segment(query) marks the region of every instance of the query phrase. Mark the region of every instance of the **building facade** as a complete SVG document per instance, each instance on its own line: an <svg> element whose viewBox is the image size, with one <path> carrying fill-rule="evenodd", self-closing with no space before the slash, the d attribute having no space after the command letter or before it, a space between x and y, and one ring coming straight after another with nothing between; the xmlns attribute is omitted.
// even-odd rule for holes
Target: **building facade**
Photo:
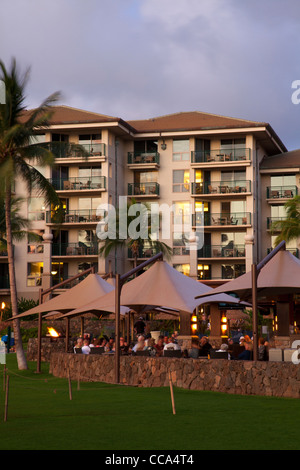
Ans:
<svg viewBox="0 0 300 470"><path fill-rule="evenodd" d="M288 196L287 187L295 194L299 185L299 159L297 169L281 166L273 168L272 163L285 161L287 149L269 124L197 112L185 112L144 120L129 121L58 105L54 110L50 126L35 137L40 142L47 143L55 156L55 167L39 169L53 185L63 202L64 210L63 221L57 221L55 207L48 207L35 189L29 196L22 180L16 181L15 194L24 198L22 212L31 222L31 230L40 236L40 241L28 239L15 244L15 255L18 296L37 299L40 287L47 288L73 276L93 266L101 274L112 272L125 273L133 266L133 257L129 250L118 249L105 258L99 255L99 242L97 231L104 218L97 209L101 205L119 206L120 197L133 198L139 202L172 208L169 224L170 230L168 236L162 240L172 248L173 255L170 264L183 273L213 286L234 278L251 269L251 264L262 259L272 246L272 238L268 226L269 220L282 216L282 204ZM7 259L5 253L0 253L0 294L4 299L9 293ZM140 263L155 253L145 245L139 254ZM78 144L87 151L85 158L70 144ZM280 198L273 197L273 186L279 187ZM183 233L182 227L190 226L190 233Z"/></svg>

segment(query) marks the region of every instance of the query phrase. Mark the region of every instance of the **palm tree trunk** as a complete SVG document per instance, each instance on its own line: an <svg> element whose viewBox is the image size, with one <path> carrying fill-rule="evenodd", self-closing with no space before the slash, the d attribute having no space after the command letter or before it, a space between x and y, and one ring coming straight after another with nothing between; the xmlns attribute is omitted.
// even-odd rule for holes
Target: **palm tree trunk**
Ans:
<svg viewBox="0 0 300 470"><path fill-rule="evenodd" d="M5 213L6 225L6 232L8 260L9 269L10 291L12 312L12 316L18 315L18 308L17 293L15 271L13 248L12 238L11 219L11 184L9 180L7 180L6 185ZM16 318L13 322L13 326L14 336L16 351L16 355L19 369L22 370L28 369L27 363L25 355L23 348L21 335L20 324L20 320Z"/></svg>

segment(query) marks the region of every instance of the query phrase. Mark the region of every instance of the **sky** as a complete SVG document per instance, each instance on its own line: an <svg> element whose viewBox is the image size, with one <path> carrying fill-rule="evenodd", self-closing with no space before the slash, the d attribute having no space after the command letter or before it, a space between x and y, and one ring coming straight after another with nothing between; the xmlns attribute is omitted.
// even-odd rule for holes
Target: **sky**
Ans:
<svg viewBox="0 0 300 470"><path fill-rule="evenodd" d="M61 92L60 104L121 118L125 120L150 118L185 111L198 111L269 123L289 150L300 149L300 0L93 0L0 0L0 58L9 69L12 57L16 58L21 72L30 68L30 76L26 91L26 104L28 108L36 107L48 96L57 90Z"/></svg>

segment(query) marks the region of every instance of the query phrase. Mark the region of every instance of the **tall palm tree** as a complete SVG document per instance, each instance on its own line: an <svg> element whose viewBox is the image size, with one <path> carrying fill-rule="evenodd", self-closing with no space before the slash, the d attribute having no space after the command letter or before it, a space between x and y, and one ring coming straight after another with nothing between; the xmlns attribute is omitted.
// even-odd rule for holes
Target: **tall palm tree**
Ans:
<svg viewBox="0 0 300 470"><path fill-rule="evenodd" d="M121 211L125 209L116 209L115 225L113 222L112 227L115 227L116 234L108 235L106 239L100 242L100 254L106 257L113 251L120 247L124 247L131 251L134 262L134 267L137 267L138 263L138 259L145 250L149 250L149 252L162 252L167 259L170 259L173 250L165 243L159 240L151 238L151 233L155 232L155 228L151 225L150 205L143 203L144 213L144 234L147 237L136 236L132 236L131 232L129 229L131 224L134 224L137 219L135 215L129 215L131 211L130 210L134 205L138 204L133 197L127 204L126 217L122 217ZM139 227L138 233L141 233L141 227ZM124 220L126 220L126 226L124 226ZM123 237L126 232L127 238ZM109 225L109 217L108 219L108 227Z"/></svg>
<svg viewBox="0 0 300 470"><path fill-rule="evenodd" d="M43 196L47 205L53 203L60 207L61 203L53 187L43 175L33 165L45 166L53 163L54 157L47 147L37 144L32 144L32 137L37 129L48 127L51 111L51 105L60 97L58 92L49 97L37 108L30 113L26 113L24 92L29 76L28 70L23 76L19 72L14 58L8 71L5 66L0 60L0 79L4 82L6 102L0 106L0 190L5 200L6 241L7 245L9 271L12 317L18 315L17 292L13 249L12 202L12 189L16 178L20 178L26 183L29 195L33 187ZM13 325L18 365L19 369L27 369L27 363L22 344L19 320L14 318Z"/></svg>
<svg viewBox="0 0 300 470"><path fill-rule="evenodd" d="M274 222L271 227L272 232L275 233L279 232L275 240L276 247L282 240L288 242L296 239L300 237L300 195L298 195L286 202L285 206L286 212L286 217L285 219Z"/></svg>

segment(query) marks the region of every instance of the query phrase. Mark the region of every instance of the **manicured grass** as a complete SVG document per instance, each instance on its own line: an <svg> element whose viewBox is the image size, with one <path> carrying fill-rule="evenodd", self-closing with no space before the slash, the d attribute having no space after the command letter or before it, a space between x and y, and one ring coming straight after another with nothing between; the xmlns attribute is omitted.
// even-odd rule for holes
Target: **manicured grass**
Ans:
<svg viewBox="0 0 300 470"><path fill-rule="evenodd" d="M298 432L300 417L300 405L298 400L263 397L232 395L210 392L192 391L174 388L176 415L173 416L169 388L132 388L100 383L81 383L78 391L76 382L72 382L72 400L69 399L68 380L55 378L48 373L48 364L42 364L42 374L35 374L36 364L30 362L28 371L18 371L14 353L7 356L7 367L9 378L9 397L8 420L4 423L3 365L0 365L0 450L7 450L143 450L256 450L260 449L275 450L300 450Z"/></svg>

